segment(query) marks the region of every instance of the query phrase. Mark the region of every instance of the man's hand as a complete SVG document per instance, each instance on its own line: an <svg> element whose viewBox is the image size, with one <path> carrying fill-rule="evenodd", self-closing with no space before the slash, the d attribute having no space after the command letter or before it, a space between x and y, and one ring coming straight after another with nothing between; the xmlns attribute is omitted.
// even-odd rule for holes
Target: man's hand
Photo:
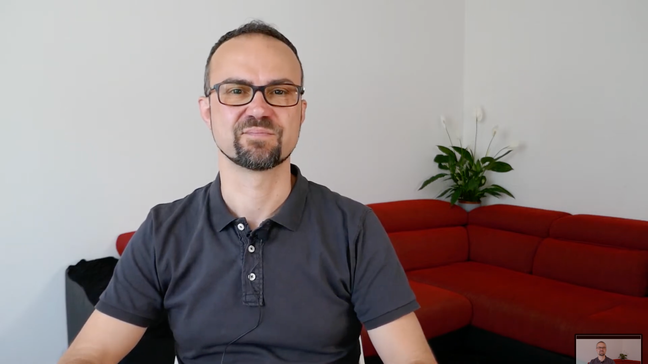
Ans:
<svg viewBox="0 0 648 364"><path fill-rule="evenodd" d="M368 331L369 336L382 361L386 364L438 364L425 337L415 313L410 313L392 322Z"/></svg>
<svg viewBox="0 0 648 364"><path fill-rule="evenodd" d="M61 364L116 364L124 358L136 345L145 333L146 328L133 325L114 318L95 310L89 318L73 342L58 363Z"/></svg>

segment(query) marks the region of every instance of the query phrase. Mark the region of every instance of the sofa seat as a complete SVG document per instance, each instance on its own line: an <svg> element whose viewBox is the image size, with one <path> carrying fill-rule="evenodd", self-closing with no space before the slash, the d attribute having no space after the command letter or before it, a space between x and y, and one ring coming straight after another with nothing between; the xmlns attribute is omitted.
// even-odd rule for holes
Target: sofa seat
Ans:
<svg viewBox="0 0 648 364"><path fill-rule="evenodd" d="M472 315L472 307L470 302L466 297L444 289L421 283L410 281L410 285L416 296L421 308L415 312L424 332L425 336L429 339L435 337L457 330L470 324ZM368 336L366 329L362 328L362 338L363 352L365 356L371 356L378 355Z"/></svg>
<svg viewBox="0 0 648 364"><path fill-rule="evenodd" d="M648 324L648 297L642 298L632 298L630 302L590 315L581 319L578 325L578 329L580 333L596 333L601 332L613 334L644 334L642 342L642 348L643 362L648 362L648 339L645 334Z"/></svg>
<svg viewBox="0 0 648 364"><path fill-rule="evenodd" d="M462 262L440 267L410 271L407 273L410 280L432 285L458 293L469 299L473 308L472 325L476 327L538 347L571 356L575 356L574 337L575 333L592 332L599 332L603 330L582 331L578 325L582 319L630 302L633 297L574 285L486 264L474 262Z"/></svg>

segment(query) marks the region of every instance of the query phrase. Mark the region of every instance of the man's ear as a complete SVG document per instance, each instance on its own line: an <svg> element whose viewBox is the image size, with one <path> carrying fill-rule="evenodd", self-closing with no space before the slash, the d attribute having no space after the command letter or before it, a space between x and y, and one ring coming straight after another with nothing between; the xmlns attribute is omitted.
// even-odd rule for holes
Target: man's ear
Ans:
<svg viewBox="0 0 648 364"><path fill-rule="evenodd" d="M306 100L302 100L301 103L302 106L301 111L301 118L300 125L303 125L303 123L305 120L306 111L307 107L307 102Z"/></svg>
<svg viewBox="0 0 648 364"><path fill-rule="evenodd" d="M198 98L199 110L202 119L207 127L211 130L211 110L210 101L209 97L202 96Z"/></svg>

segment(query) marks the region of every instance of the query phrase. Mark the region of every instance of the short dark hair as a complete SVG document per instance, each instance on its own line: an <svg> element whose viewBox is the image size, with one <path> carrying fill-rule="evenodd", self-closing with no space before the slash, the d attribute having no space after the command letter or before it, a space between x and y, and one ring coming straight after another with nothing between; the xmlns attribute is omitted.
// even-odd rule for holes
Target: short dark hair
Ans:
<svg viewBox="0 0 648 364"><path fill-rule="evenodd" d="M205 96L208 96L211 87L209 79L210 72L209 69L211 59L216 50L225 42L241 35L258 34L268 36L276 39L287 45L293 52L297 58L300 66L301 76L301 84L303 87L304 76L303 67L296 48L285 36L274 27L260 20L254 20L224 34L214 45L211 49L205 66L204 79L204 90Z"/></svg>

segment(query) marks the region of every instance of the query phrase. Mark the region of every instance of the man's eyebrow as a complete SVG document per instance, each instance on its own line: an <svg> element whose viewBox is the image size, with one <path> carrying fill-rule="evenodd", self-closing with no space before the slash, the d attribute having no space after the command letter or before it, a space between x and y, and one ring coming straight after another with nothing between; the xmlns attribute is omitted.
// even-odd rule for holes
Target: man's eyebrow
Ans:
<svg viewBox="0 0 648 364"><path fill-rule="evenodd" d="M268 82L269 85L288 84L296 85L296 83L291 80L287 78L279 78L281 79L270 80L272 81Z"/></svg>
<svg viewBox="0 0 648 364"><path fill-rule="evenodd" d="M247 80L238 78L226 78L226 79L220 82L221 83L233 83L251 86L253 86L253 83Z"/></svg>
<svg viewBox="0 0 648 364"><path fill-rule="evenodd" d="M250 86L254 86L254 84L248 80L243 79L239 78L228 78L224 80L219 83L233 83L245 85ZM274 79L266 84L270 85L291 84L296 85L293 81L287 78L282 78L278 79Z"/></svg>

